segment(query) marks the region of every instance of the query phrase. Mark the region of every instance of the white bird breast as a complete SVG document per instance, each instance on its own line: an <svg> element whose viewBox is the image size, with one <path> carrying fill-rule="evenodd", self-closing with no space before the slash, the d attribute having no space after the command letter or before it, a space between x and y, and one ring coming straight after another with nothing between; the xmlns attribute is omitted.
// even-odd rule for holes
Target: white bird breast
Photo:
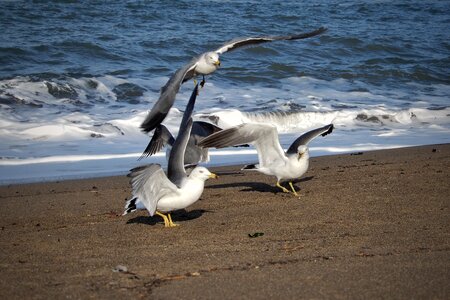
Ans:
<svg viewBox="0 0 450 300"><path fill-rule="evenodd" d="M202 55L197 64L195 68L195 72L199 74L206 75L212 73L219 67L212 62L208 62L208 58L205 56L208 54L203 54L205 55Z"/></svg>

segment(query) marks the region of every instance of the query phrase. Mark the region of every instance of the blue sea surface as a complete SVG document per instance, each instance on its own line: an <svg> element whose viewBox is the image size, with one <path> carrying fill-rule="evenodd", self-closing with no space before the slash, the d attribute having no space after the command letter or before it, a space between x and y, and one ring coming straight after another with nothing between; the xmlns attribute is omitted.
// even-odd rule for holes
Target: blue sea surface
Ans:
<svg viewBox="0 0 450 300"><path fill-rule="evenodd" d="M202 52L217 49L225 42L237 37L290 34L311 31L322 26L329 28L325 34L305 40L272 42L233 51L221 55L222 67L207 79L207 85L201 90L195 109L197 116L221 115L221 126L231 126L243 121L272 122L278 126L282 146L287 148L292 140L304 131L333 122L336 128L334 134L311 142L311 153L316 155L450 142L450 4L446 1L199 1L1 1L0 18L0 183L25 182L45 179L122 174L135 165L153 162L166 163L163 154L138 163L136 159L150 138L139 130L139 125L159 95L159 91L173 72ZM193 84L190 80L182 86L173 110L165 122L175 134ZM212 155L212 164L244 163L257 157L237 150Z"/></svg>

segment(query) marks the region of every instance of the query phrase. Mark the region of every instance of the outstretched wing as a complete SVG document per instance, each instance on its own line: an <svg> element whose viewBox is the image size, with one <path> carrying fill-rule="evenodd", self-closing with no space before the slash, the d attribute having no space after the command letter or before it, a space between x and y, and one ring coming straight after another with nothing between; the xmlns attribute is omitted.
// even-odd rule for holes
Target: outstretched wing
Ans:
<svg viewBox="0 0 450 300"><path fill-rule="evenodd" d="M293 154L297 153L297 150L300 145L307 145L311 140L320 135L325 136L333 131L334 127L333 123L319 128L315 129L308 132L307 132L296 139L291 145L288 149L286 153L289 154Z"/></svg>
<svg viewBox="0 0 450 300"><path fill-rule="evenodd" d="M221 148L251 143L255 145L258 153L260 167L264 167L267 165L272 163L276 160L282 159L283 161L286 157L285 154L279 142L276 126L268 124L256 123L245 123L234 127L220 131L209 136L202 140L199 144L200 147L208 148L209 147Z"/></svg>
<svg viewBox="0 0 450 300"><path fill-rule="evenodd" d="M140 127L145 132L149 132L154 129L164 120L173 104L175 100L176 95L178 92L182 83L186 80L193 77L195 68L197 63L197 59L193 59L190 63L179 69L173 74L166 84L162 87L160 96L158 100L153 107Z"/></svg>
<svg viewBox="0 0 450 300"><path fill-rule="evenodd" d="M183 116L180 126L180 130L171 150L168 163L168 176L169 180L178 186L181 186L182 181L186 178L186 173L184 167L184 157L188 141L190 137L192 126L192 122L193 122L191 117L197 95L198 89L198 83L194 89L192 93Z"/></svg>
<svg viewBox="0 0 450 300"><path fill-rule="evenodd" d="M138 160L142 160L141 159L152 155L160 151L167 144L171 146L173 145L175 139L174 138L168 129L164 125L160 124L159 124L156 128L152 137L149 143L141 156Z"/></svg>
<svg viewBox="0 0 450 300"><path fill-rule="evenodd" d="M158 200L169 194L177 193L177 188L167 177L159 164L150 164L132 169L128 175L132 188L133 197L137 197L149 212L152 217L155 212Z"/></svg>
<svg viewBox="0 0 450 300"><path fill-rule="evenodd" d="M314 31L310 32L292 35L282 36L273 36L253 37L237 39L234 39L226 43L214 52L221 54L230 51L243 46L253 45L272 41L279 40L292 40L303 39L315 36L324 32L328 29L324 27L320 27L320 28Z"/></svg>

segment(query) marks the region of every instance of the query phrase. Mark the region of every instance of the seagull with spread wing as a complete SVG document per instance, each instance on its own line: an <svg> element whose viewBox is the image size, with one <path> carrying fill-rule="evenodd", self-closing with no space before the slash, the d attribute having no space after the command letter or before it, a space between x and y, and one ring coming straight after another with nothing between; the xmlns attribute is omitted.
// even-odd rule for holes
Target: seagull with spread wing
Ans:
<svg viewBox="0 0 450 300"><path fill-rule="evenodd" d="M202 140L198 145L205 148L209 147L222 148L241 144L250 143L254 145L257 151L259 163L245 166L242 170L255 170L267 175L272 175L277 177L277 181L276 186L280 188L285 192L291 192L280 184L280 180L291 180L301 177L307 170L309 166L309 155L308 144L311 140L320 135L324 136L332 132L334 126L331 124L312 130L298 137L291 145L286 152L282 148L279 142L278 133L276 126L271 124L257 123L245 123L234 127L220 131L209 136ZM291 181L289 183L293 194L297 196L296 192Z"/></svg>
<svg viewBox="0 0 450 300"><path fill-rule="evenodd" d="M269 36L234 39L226 43L215 51L206 52L195 58L191 62L179 69L173 74L165 85L161 89L160 97L151 110L141 125L141 129L145 132L149 132L156 128L166 117L175 100L176 95L178 92L182 83L201 74L203 78L202 87L204 83L204 76L213 73L220 65L219 56L224 53L244 46L248 46L268 42L280 40L295 40L309 38L320 34L326 31L326 28L322 27L311 32L284 36Z"/></svg>
<svg viewBox="0 0 450 300"><path fill-rule="evenodd" d="M138 209L147 209L151 217L156 214L162 217L166 227L172 227L177 226L172 220L170 213L172 211L186 208L196 202L200 197L203 192L205 181L209 178L217 178L217 176L203 167L195 167L188 176L185 171L184 162L185 149L188 142L193 122L191 116L198 89L198 85L196 85L190 99L186 110L188 113L183 117L178 135L174 142L172 150L170 154L168 165L167 176L159 164L150 164L132 169L128 176L131 177L132 193L131 199L126 202L124 214L125 215Z"/></svg>

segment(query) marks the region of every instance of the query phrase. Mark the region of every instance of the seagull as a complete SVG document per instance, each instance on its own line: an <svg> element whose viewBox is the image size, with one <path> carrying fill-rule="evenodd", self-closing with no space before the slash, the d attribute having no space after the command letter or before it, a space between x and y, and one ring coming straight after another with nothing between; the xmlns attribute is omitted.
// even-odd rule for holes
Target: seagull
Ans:
<svg viewBox="0 0 450 300"><path fill-rule="evenodd" d="M200 140L222 129L210 123L201 121L193 121L192 128L185 152L184 161L185 165L195 165L201 162L209 162L209 156L208 149L198 147L197 145ZM155 129L153 136L141 157L139 159L150 156L158 152L166 145L172 147L175 140L173 136L170 132L167 127L160 123ZM166 154L167 158L169 155L169 148Z"/></svg>
<svg viewBox="0 0 450 300"><path fill-rule="evenodd" d="M324 136L332 132L334 126L331 124L312 130L298 137L290 146L286 152L282 148L279 142L278 134L276 126L271 124L255 123L245 123L240 125L215 133L205 138L198 144L201 147L209 147L222 148L245 143L252 143L256 148L258 155L259 163L245 166L242 170L255 170L267 175L272 175L277 177L277 181L276 186L280 188L284 192L288 193L291 191L280 185L280 180L291 180L301 177L307 170L309 166L309 155L308 144L311 140L320 135ZM288 181L294 195L298 196L291 181Z"/></svg>
<svg viewBox="0 0 450 300"><path fill-rule="evenodd" d="M204 167L195 167L188 176L184 167L184 157L193 122L189 112L189 117L182 120L179 133L175 141L169 159L167 176L159 164L151 164L142 166L135 168L128 174L132 188L132 198L126 202L124 214L125 215L139 209L147 209L151 217L156 214L162 217L164 221L165 227L174 227L179 225L173 223L170 212L176 210L185 208L196 202L200 197L204 189L204 184L207 179L212 178L217 178L217 176ZM193 109L198 90L198 85L196 85L189 101L186 111Z"/></svg>
<svg viewBox="0 0 450 300"><path fill-rule="evenodd" d="M160 97L148 114L146 118L140 126L143 131L147 133L151 131L164 120L174 103L176 95L178 92L182 83L199 75L203 76L201 87L205 82L204 76L210 74L217 70L221 63L218 57L224 53L245 46L254 45L267 42L279 40L293 40L309 38L320 34L326 31L326 28L322 27L311 32L292 35L280 36L267 36L242 38L234 39L226 43L216 50L204 53L192 59L191 62L177 70L170 78L166 84L161 88Z"/></svg>

